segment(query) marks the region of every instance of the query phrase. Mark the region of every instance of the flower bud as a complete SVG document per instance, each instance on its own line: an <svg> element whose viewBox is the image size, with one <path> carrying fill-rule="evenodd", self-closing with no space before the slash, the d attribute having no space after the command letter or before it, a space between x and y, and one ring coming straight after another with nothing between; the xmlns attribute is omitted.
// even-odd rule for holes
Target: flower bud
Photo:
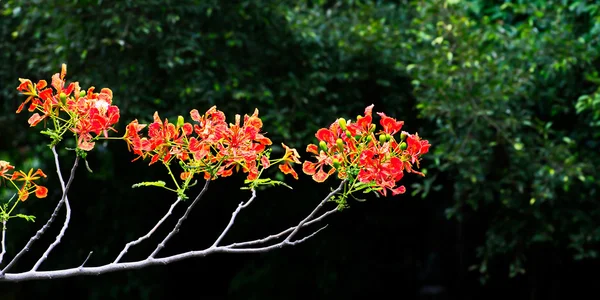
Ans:
<svg viewBox="0 0 600 300"><path fill-rule="evenodd" d="M346 131L346 135L348 138L352 138L352 136L350 132L348 131Z"/></svg>
<svg viewBox="0 0 600 300"><path fill-rule="evenodd" d="M340 118L338 121L339 125L342 130L346 130L347 126L346 128L347 123L346 125L346 120L344 118Z"/></svg>
<svg viewBox="0 0 600 300"><path fill-rule="evenodd" d="M402 139L400 140L405 140L407 137L408 135L409 134L403 131L401 134L400 138Z"/></svg>
<svg viewBox="0 0 600 300"><path fill-rule="evenodd" d="M386 141L388 141L392 140L392 135L388 134L386 134Z"/></svg>
<svg viewBox="0 0 600 300"><path fill-rule="evenodd" d="M400 149L402 150L406 150L407 148L407 144L404 142L403 141L400 145Z"/></svg>
<svg viewBox="0 0 600 300"><path fill-rule="evenodd" d="M86 92L85 91L81 91L79 95L79 97L85 97L86 96Z"/></svg>
<svg viewBox="0 0 600 300"><path fill-rule="evenodd" d="M361 135L356 135L355 134L354 139L358 141L359 139L360 141Z"/></svg>
<svg viewBox="0 0 600 300"><path fill-rule="evenodd" d="M386 135L385 134L381 134L380 136L379 134L379 141L382 145L383 144L387 141Z"/></svg>
<svg viewBox="0 0 600 300"><path fill-rule="evenodd" d="M369 130L370 133L374 132L376 128L376 125L375 124L371 124Z"/></svg>
<svg viewBox="0 0 600 300"><path fill-rule="evenodd" d="M59 97L62 103L63 101L63 104L66 100L67 96L66 94L61 92L59 95Z"/></svg>
<svg viewBox="0 0 600 300"><path fill-rule="evenodd" d="M372 137L369 135L368 137L367 135L366 142L366 143L370 143L372 141Z"/></svg>
<svg viewBox="0 0 600 300"><path fill-rule="evenodd" d="M337 169L338 168L340 167L340 163L337 159L333 159L332 164L333 162L333 167Z"/></svg>
<svg viewBox="0 0 600 300"><path fill-rule="evenodd" d="M327 145L325 141L320 141L319 145L321 149L322 150L326 152L327 152L328 148L327 149Z"/></svg>
<svg viewBox="0 0 600 300"><path fill-rule="evenodd" d="M179 115L177 119L177 126L178 128L184 125L185 121L183 116Z"/></svg>
<svg viewBox="0 0 600 300"><path fill-rule="evenodd" d="M338 138L336 141L336 143L340 151L342 151L344 147L344 143L342 139Z"/></svg>

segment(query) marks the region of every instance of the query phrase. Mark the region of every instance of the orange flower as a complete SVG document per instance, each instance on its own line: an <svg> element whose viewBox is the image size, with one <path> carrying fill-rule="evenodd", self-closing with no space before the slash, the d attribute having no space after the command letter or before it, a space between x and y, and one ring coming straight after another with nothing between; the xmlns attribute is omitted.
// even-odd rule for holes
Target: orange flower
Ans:
<svg viewBox="0 0 600 300"><path fill-rule="evenodd" d="M28 199L29 194L35 193L36 197L40 198L44 198L47 196L48 190L46 187L40 186L33 182L34 181L46 176L41 169L39 169L33 173L33 169L31 169L27 174L22 171L18 171L12 174L11 180L16 181L25 181L25 182L18 192L19 196L19 200L24 201Z"/></svg>
<svg viewBox="0 0 600 300"><path fill-rule="evenodd" d="M279 169L285 174L290 174L296 179L298 179L298 175L291 165L291 163L293 163L300 164L301 162L299 159L299 155L296 149L290 148L286 145L283 142L282 145L285 149L285 153L283 157L283 163L279 165Z"/></svg>

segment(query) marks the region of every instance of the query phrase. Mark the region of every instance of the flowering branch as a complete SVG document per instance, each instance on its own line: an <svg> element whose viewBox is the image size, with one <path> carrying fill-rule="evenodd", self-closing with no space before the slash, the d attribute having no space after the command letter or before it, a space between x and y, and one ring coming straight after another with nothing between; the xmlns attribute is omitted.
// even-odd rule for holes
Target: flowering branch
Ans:
<svg viewBox="0 0 600 300"><path fill-rule="evenodd" d="M406 173L425 174L417 170L422 155L427 153L431 145L416 134L400 131L404 123L379 112L381 129L377 131L377 125L373 123L373 105L366 107L363 116L357 116L356 120L337 119L327 128L321 128L315 133L318 143L307 145L306 152L311 153L313 161L300 161L298 151L282 143L283 157L272 159L272 141L262 133L263 123L256 109L252 115L235 115L235 122L227 122L224 113L213 106L203 114L194 108L190 112L192 123L186 122L184 116L178 116L175 124L163 119L155 111L152 124L140 124L136 119L127 124L123 137L109 137L109 131L117 132L112 126L119 121L120 109L112 103L113 92L105 87L97 94L92 87L83 91L77 82L66 83L66 65L62 65L61 73L53 74L50 88L44 79L35 84L27 79L21 79L17 90L29 97L16 109L19 114L29 102L28 111L33 112L28 122L32 128L45 119L46 128L41 133L51 137L51 146L63 194L49 220L28 242L0 273L0 281L17 281L60 278L81 275L97 275L115 271L135 269L218 253L258 253L298 244L308 240L327 227L326 225L299 239L294 240L299 231L348 206L348 199L359 192L398 195L406 192L406 188L398 183ZM71 210L67 195L80 157L84 158L99 139L124 140L130 151L143 160L149 157L149 165L161 162L167 169L173 184L168 186L164 181L139 182L132 187L152 186L163 188L176 193L177 199L165 214L149 232L126 245L111 263L95 267L84 267L92 253L91 251L79 267L61 270L37 271L50 253L62 240L70 222ZM239 213L256 199L256 188L262 186L287 185L283 182L261 177L263 171L277 164L281 172L298 179L293 164L302 164L302 171L320 183L333 175L341 180L339 186L331 191L306 217L290 228L263 238L219 246L232 227ZM247 173L245 189L251 190L252 196L246 202L242 201L232 213L229 221L210 247L203 250L186 252L161 258L156 257L171 238L177 234L193 208L206 192L210 181L230 176L235 172ZM15 167L0 159L0 179L7 179L17 191L18 199L0 205L0 221L3 225L0 258L0 264L5 254L6 222L12 218L35 219L21 214L11 215L18 203L25 201L33 192L39 198L47 197L48 188L39 185L34 181L47 176L41 171L12 171ZM205 179L204 187L189 205L174 227L145 259L132 262L120 262L130 248L149 238L173 212L175 206L189 198L185 194L199 176ZM6 273L44 232L52 223L64 203L66 207L65 221L57 237L29 271L20 273ZM63 181L56 147L66 133L74 133L77 155L67 183ZM327 202L336 202L336 207L317 216ZM174 172L174 166L180 167L179 177Z"/></svg>

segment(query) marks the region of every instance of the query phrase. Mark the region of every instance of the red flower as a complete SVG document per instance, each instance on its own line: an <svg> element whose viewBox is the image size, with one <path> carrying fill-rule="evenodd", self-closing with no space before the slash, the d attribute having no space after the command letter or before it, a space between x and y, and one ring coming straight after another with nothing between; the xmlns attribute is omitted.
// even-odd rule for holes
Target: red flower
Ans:
<svg viewBox="0 0 600 300"><path fill-rule="evenodd" d="M404 193L406 189L402 186L396 188L396 182L402 179L403 175L402 168L402 163L400 159L396 157L389 157L389 148L387 144L378 148L365 150L361 155L359 165L360 163L361 168L357 177L359 181L365 183L374 182L382 189L378 191L383 195L387 195L386 189L390 189L394 195Z"/></svg>
<svg viewBox="0 0 600 300"><path fill-rule="evenodd" d="M358 116L356 122L357 123L348 124L347 127L348 130L352 136L361 135L369 133L371 127L372 121L372 110L375 105L371 105L366 107L364 112L364 116Z"/></svg>
<svg viewBox="0 0 600 300"><path fill-rule="evenodd" d="M390 135L394 135L396 133L400 131L404 123L404 121L396 121L396 119L386 116L384 113L380 112L378 114L381 118L380 123L382 126L384 130L382 131Z"/></svg>
<svg viewBox="0 0 600 300"><path fill-rule="evenodd" d="M358 116L356 122L343 119L339 119L328 128L319 129L315 135L319 141L319 145L309 144L306 151L315 154L317 162L306 161L303 165L303 170L307 175L312 175L315 181L322 182L330 175L337 171L339 179L357 180L362 183L371 184L379 188L379 192L385 196L389 189L394 195L406 192L405 186L397 186L397 182L403 178L405 171L424 175L412 169L414 163L418 168L420 157L429 151L429 141L419 139L418 134L412 135L402 132L400 145L393 136L401 130L404 123L388 116L381 112L377 113L381 118L379 123L383 127L377 134L372 115L373 105L365 107L364 116ZM323 169L326 165L334 167L327 172ZM407 138L406 142L401 141ZM354 182L349 185L354 186Z"/></svg>
<svg viewBox="0 0 600 300"><path fill-rule="evenodd" d="M335 172L335 168L331 168L327 173L323 169L325 165L332 166L332 158L327 155L323 150L319 151L317 146L313 144L308 144L306 151L317 155L317 162L315 163L306 160L303 164L303 172L308 175L312 175L313 180L317 182L323 182L331 175Z"/></svg>

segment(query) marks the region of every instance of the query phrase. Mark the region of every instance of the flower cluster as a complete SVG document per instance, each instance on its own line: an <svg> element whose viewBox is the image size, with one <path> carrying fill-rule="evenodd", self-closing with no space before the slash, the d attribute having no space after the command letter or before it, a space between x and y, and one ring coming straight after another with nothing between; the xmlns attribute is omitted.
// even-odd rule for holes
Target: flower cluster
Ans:
<svg viewBox="0 0 600 300"><path fill-rule="evenodd" d="M186 122L181 115L175 124L169 122L168 119L162 120L156 112L154 116L154 122L148 125L139 123L137 119L128 124L124 138L132 152L142 158L150 157L150 164L160 161L167 165L175 158L184 169L180 176L181 180L188 180L195 174L203 174L205 179L213 179L232 175L235 170L241 170L247 174L247 180L251 181L257 179L262 169L267 169L272 163L282 163L278 166L282 172L297 177L296 173L291 166L292 163L300 163L297 151L282 144L286 151L283 158L275 160L269 160L271 140L261 133L263 123L256 110L251 116L245 115L242 122L241 115L235 115L235 122L228 124L224 113L213 106L202 115L195 109L189 113L194 124ZM139 134L146 127L148 128L146 136Z"/></svg>
<svg viewBox="0 0 600 300"><path fill-rule="evenodd" d="M69 130L77 136L77 148L88 151L94 148L94 139L101 134L108 137L108 130L116 131L112 126L118 122L120 116L118 107L112 104L112 91L107 88L101 89L100 93L94 93L94 87L90 87L87 91L82 91L77 81L66 84L66 65L62 64L61 72L53 75L50 88L45 80L41 80L34 84L28 79L19 79L21 83L16 89L28 97L17 109L18 114L29 104L28 111L33 113L27 122L33 127L44 120L51 119L54 128L43 131L49 135L57 142L61 139L63 134Z"/></svg>
<svg viewBox="0 0 600 300"><path fill-rule="evenodd" d="M306 151L315 155L316 162L308 161L303 162L303 172L311 176L316 182L323 182L331 175L337 172L338 178L348 179L357 190L361 187L370 187L383 195L387 195L387 190L391 191L393 195L405 193L405 186L397 186L397 182L403 178L404 172L425 175L413 168L419 166L420 157L429 151L430 145L427 140L422 140L416 133L412 134L402 131L397 140L394 136L401 130L404 123L387 116L383 113L379 113L382 129L376 133L376 126L373 122L372 110L373 105L366 108L363 116L358 116L355 122L339 119L328 128L319 129L315 136L319 141L319 145L311 144L307 146Z"/></svg>
<svg viewBox="0 0 600 300"><path fill-rule="evenodd" d="M8 173L14 170L14 167L7 161L0 160L0 179L7 179L18 191L18 199L22 201L27 200L30 194L35 193L37 198L46 198L48 191L46 187L36 184L35 181L46 176L40 168L34 172L31 168L28 173L21 171L15 171L12 173ZM19 187L19 182L22 182Z"/></svg>
<svg viewBox="0 0 600 300"><path fill-rule="evenodd" d="M184 116L179 116L174 124L154 113L152 124L140 124L137 119L128 124L122 138L127 143L128 149L142 159L150 158L150 165L160 161L166 166L177 188L177 192L182 196L194 175L201 174L206 180L229 176L240 170L247 175L247 181L253 185L276 183L267 179L259 179L262 171L277 163L279 170L298 179L292 164L300 164L298 152L282 143L285 152L282 158L270 159L272 141L262 133L263 124L256 109L252 115L236 115L234 123L227 123L224 113L213 106L203 114L194 108L190 113L191 122L186 122ZM309 144L305 150L314 155L315 161L305 161L302 165L303 172L318 182L322 182L335 173L348 184L342 198L357 190L374 191L387 195L388 189L394 195L404 193L406 187L397 184L407 172L425 176L417 170L422 155L429 151L430 143L417 135L401 131L404 123L379 112L381 129L377 131L373 119L373 105L366 108L363 116L358 116L355 121L339 119L327 128L319 129L316 134L319 144ZM50 85L43 79L34 84L30 79L19 79L21 83L16 89L28 98L16 109L19 114L28 104L28 110L33 113L27 122L33 127L44 121L50 124L42 133L50 136L53 140L52 145L56 145L68 130L75 134L78 152L83 156L94 147L96 139L108 138L108 131L116 131L112 126L118 122L120 115L119 108L112 103L113 93L109 88L102 88L98 94L92 86L86 91L81 89L78 82L66 83L66 65L62 64L61 73L54 74ZM33 182L45 174L41 171L25 173L20 171L7 175L13 168L4 161L0 166L0 176L11 181L25 181L19 192L19 199L24 200L33 191L39 196L45 196L47 190ZM179 178L184 183L181 187L169 166L174 159L182 168ZM163 181L140 184L166 187Z"/></svg>

